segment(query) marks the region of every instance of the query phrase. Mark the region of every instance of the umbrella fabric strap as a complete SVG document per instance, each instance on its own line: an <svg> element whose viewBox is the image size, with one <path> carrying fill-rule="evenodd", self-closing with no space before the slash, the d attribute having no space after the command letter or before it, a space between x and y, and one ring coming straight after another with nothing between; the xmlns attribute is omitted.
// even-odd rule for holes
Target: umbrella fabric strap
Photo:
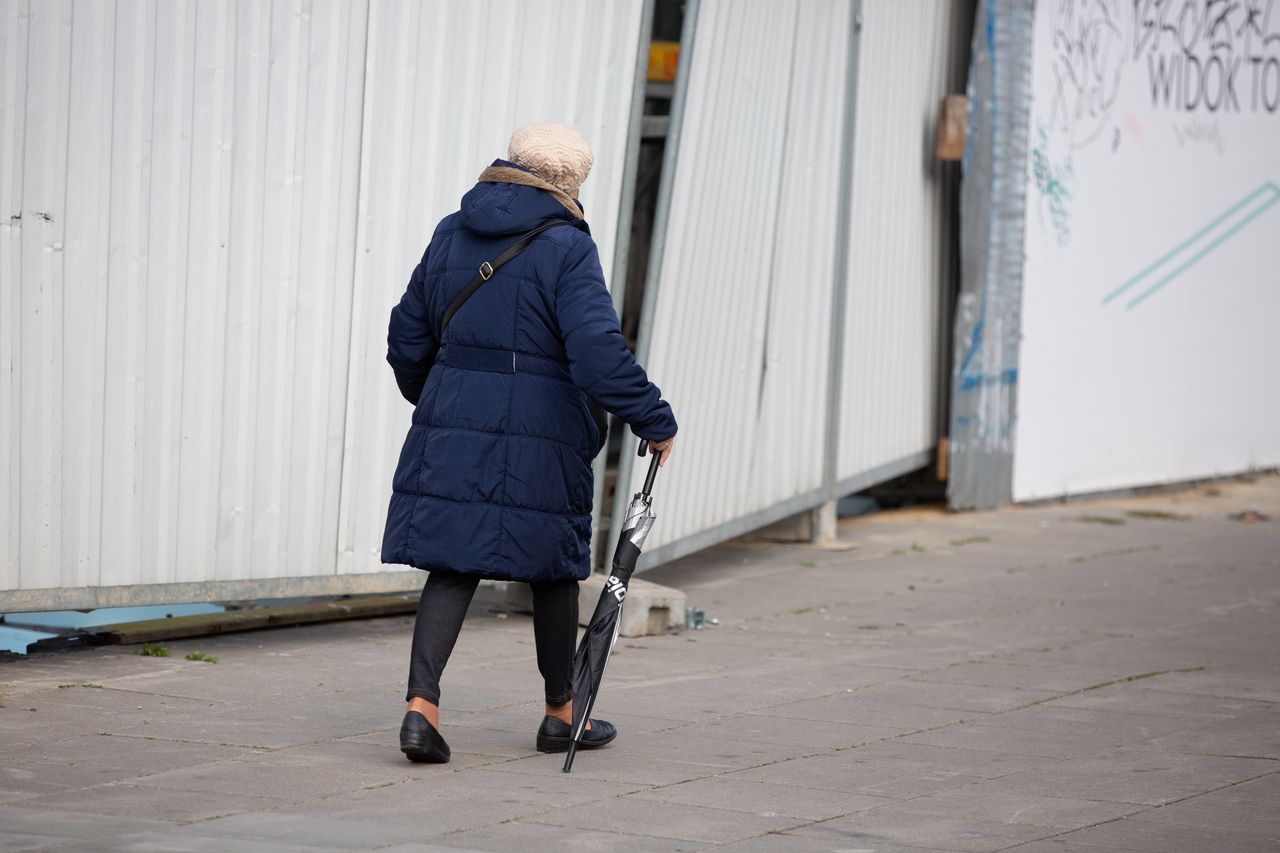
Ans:
<svg viewBox="0 0 1280 853"><path fill-rule="evenodd" d="M448 344L439 351L435 362L456 368L499 373L530 373L568 382L572 381L567 364L550 359L513 351L453 344Z"/></svg>

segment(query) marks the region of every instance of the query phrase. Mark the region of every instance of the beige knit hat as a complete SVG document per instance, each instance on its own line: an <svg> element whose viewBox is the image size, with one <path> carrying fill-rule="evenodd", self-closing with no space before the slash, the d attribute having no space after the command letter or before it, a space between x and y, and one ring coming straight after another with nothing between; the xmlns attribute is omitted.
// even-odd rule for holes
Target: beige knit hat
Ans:
<svg viewBox="0 0 1280 853"><path fill-rule="evenodd" d="M582 183L586 180L593 163L591 149L585 137L577 130L558 123L531 123L519 127L511 136L508 151L509 160L526 168L571 196L576 195Z"/></svg>

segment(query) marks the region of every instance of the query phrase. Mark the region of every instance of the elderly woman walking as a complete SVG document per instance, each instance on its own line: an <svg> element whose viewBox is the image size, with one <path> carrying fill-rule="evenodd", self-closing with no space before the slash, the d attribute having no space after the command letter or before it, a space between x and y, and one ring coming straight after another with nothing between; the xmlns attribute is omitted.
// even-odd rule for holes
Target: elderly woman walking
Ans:
<svg viewBox="0 0 1280 853"><path fill-rule="evenodd" d="M390 319L387 357L403 396L416 406L395 474L382 551L382 562L411 565L428 571L414 628L401 749L412 761L446 762L450 752L439 725L440 679L480 578L528 582L532 590L537 663L545 684L545 715L535 737L539 751L567 750L572 709L571 671L578 620L578 582L588 577L593 493L592 461L604 440L591 408L592 401L622 419L666 461L677 427L671 409L626 347L577 193L593 162L582 134L558 124L533 124L519 128L511 138L507 160L496 160L462 198L460 209L441 220ZM592 719L579 748L603 747L617 736L614 725Z"/></svg>

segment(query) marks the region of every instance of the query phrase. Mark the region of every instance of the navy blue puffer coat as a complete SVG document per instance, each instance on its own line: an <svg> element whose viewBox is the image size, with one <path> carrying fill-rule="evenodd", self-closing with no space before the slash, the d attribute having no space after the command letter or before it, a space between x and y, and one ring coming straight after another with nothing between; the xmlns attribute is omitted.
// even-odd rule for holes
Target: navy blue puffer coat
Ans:
<svg viewBox="0 0 1280 853"><path fill-rule="evenodd" d="M589 229L550 194L536 187L483 181L464 195L460 210L441 221L390 320L387 357L403 395L416 406L396 470L381 554L383 562L503 580L532 581L584 579L588 574L593 490L592 460L599 438L588 408L587 395L626 422L642 439L665 440L677 432L672 411L625 345ZM565 224L545 231L521 254L498 270L450 321L442 341L438 332L445 310L486 260L492 260L521 235L552 218Z"/></svg>

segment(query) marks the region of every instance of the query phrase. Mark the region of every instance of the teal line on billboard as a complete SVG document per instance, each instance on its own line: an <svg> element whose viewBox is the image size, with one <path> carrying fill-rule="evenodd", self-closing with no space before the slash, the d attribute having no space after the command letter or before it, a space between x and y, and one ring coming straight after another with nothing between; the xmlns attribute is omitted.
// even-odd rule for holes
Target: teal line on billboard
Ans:
<svg viewBox="0 0 1280 853"><path fill-rule="evenodd" d="M1106 305L1153 273L1163 269L1181 255L1199 245L1223 224L1261 198L1265 198L1262 204L1253 209L1245 216L1232 224L1213 239L1199 248L1127 304L1126 309L1132 309L1192 266L1280 200L1280 189L1275 183L1268 181L1263 184L1148 266L1122 284L1103 299L1102 303Z"/></svg>

